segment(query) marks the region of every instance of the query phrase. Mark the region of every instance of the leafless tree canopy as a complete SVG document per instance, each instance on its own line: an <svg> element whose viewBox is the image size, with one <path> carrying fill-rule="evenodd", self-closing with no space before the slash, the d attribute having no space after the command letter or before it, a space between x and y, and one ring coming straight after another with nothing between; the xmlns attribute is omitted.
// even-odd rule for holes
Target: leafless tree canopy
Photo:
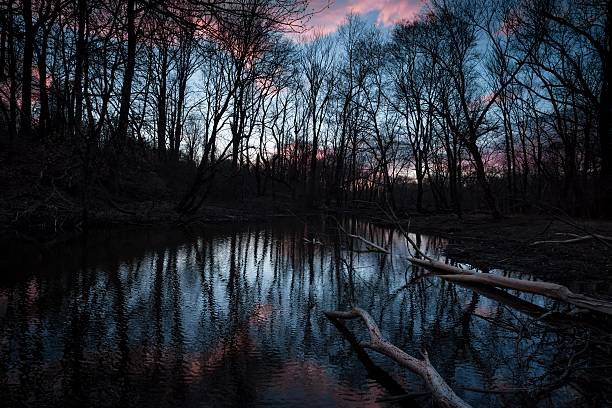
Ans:
<svg viewBox="0 0 612 408"><path fill-rule="evenodd" d="M179 214L195 213L210 196L243 199L256 196L298 201L313 207L353 207L375 202L400 211L489 211L494 218L506 213L556 208L573 215L610 216L612 207L612 69L609 1L431 0L416 18L390 27L378 27L350 14L337 32L323 36L306 30L313 11L307 0L28 0L4 0L0 6L0 140L3 166L29 163L15 172L47 189L57 191L86 217L94 202L112 197L171 200Z"/></svg>

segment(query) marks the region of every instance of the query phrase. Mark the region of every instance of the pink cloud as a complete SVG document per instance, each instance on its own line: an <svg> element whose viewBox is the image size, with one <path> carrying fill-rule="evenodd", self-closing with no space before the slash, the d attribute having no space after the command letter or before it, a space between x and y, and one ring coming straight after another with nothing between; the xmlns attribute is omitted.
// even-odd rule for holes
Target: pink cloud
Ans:
<svg viewBox="0 0 612 408"><path fill-rule="evenodd" d="M382 3L382 7L380 7L377 22L386 25L390 25L402 20L414 18L422 8L425 2L421 0L415 0L411 1L405 0L387 0ZM361 0L366 1L368 0Z"/></svg>
<svg viewBox="0 0 612 408"><path fill-rule="evenodd" d="M401 20L414 18L425 4L426 0L381 0L377 1L367 0L312 0L311 5L312 9L320 12L312 16L310 24L315 30L324 34L335 31L345 20L346 16L350 13L375 16L375 22L385 26L389 26Z"/></svg>

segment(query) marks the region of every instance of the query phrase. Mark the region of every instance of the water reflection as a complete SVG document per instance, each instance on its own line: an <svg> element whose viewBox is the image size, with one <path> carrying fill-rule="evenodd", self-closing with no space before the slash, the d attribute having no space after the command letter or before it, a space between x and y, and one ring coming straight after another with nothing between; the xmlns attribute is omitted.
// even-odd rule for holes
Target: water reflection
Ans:
<svg viewBox="0 0 612 408"><path fill-rule="evenodd" d="M468 288L430 277L424 269L410 267L407 241L395 231L351 219L344 228L392 250L392 255L368 252L364 243L339 233L332 223L322 220L306 223L297 221L268 225L223 226L194 231L140 231L100 234L83 243L65 244L26 266L19 257L0 282L0 389L6 406L30 405L43 406L241 406L248 405L333 406L424 405L428 400L421 398L395 400L389 397L423 390L419 379L379 355L364 353L357 345L364 334L358 323L348 323L348 330L333 325L321 312L327 309L346 309L357 303L376 317L385 337L414 356L427 349L433 364L463 398L477 406L548 406L605 404L612 397L604 382L610 378L609 349L593 341L609 335L594 322L560 316L565 307L539 297L484 288ZM424 252L439 258L445 242L440 238L417 235L412 237ZM513 392L492 394L481 391L503 387Z"/></svg>

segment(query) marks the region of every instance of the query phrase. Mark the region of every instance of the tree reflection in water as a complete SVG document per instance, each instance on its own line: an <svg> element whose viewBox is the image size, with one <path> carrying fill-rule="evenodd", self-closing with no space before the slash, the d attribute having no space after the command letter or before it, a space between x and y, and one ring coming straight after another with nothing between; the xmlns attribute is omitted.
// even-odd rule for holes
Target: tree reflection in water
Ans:
<svg viewBox="0 0 612 408"><path fill-rule="evenodd" d="M137 406L226 406L259 404L361 406L386 405L388 397L423 390L419 379L378 355L364 353L356 344L364 334L355 322L337 328L321 314L324 309L345 310L354 302L371 313L389 341L414 355L427 348L433 364L460 396L476 406L602 406L611 400L609 331L596 321L563 315L567 307L537 296L484 288L463 287L436 278L405 260L409 252L404 238L397 232L356 220L346 220L345 229L391 250L391 255L369 252L363 243L338 233L334 226L319 220L307 224L291 221L271 225L219 226L189 231L126 231L95 234L86 241L61 244L45 255L31 256L28 262L14 253L0 283L0 388L4 407L25 404L41 406ZM423 251L438 259L446 242L439 238L419 235L413 237ZM400 400L404 405L427 404L426 398ZM509 392L481 393L502 388Z"/></svg>

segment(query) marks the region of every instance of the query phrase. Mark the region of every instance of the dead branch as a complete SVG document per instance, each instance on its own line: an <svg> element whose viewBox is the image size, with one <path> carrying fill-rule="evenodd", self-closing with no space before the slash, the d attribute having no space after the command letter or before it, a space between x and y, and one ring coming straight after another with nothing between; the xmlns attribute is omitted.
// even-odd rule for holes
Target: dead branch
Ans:
<svg viewBox="0 0 612 408"><path fill-rule="evenodd" d="M598 239L604 241L608 241L612 242L612 237L610 237L598 234L590 234L592 235L578 236L574 238L563 240L549 240L535 241L529 245L552 244L560 244L573 243L585 241L593 239ZM567 234L570 235L576 235L574 234Z"/></svg>
<svg viewBox="0 0 612 408"><path fill-rule="evenodd" d="M312 240L310 240L304 237L303 239L306 243L314 245L322 245L322 242L316 239L317 238L312 238Z"/></svg>
<svg viewBox="0 0 612 408"><path fill-rule="evenodd" d="M558 284L548 282L534 281L530 281L471 271L458 268L438 261L426 260L415 258L408 258L412 263L441 273L440 277L450 281L474 284L482 284L501 288L518 290L524 292L532 293L548 297L557 300L566 302L584 309L612 315L612 302L593 298L583 295L575 293L565 286Z"/></svg>
<svg viewBox="0 0 612 408"><path fill-rule="evenodd" d="M485 297L518 311L533 319L528 323L541 322L556 329L560 329L579 326L600 331L607 331L604 324L598 319L585 316L578 316L568 313L558 313L554 312L497 288L492 286L455 282L461 286L469 289ZM430 274L425 276L432 276Z"/></svg>
<svg viewBox="0 0 612 408"><path fill-rule="evenodd" d="M468 391L479 393L488 394L512 394L529 392L531 389L523 387L511 388L503 388L485 389L473 387L462 387L463 390Z"/></svg>
<svg viewBox="0 0 612 408"><path fill-rule="evenodd" d="M427 352L423 351L423 360L420 360L408 354L383 338L381 333L373 318L364 310L358 307L354 307L351 311L330 311L324 312L328 318L347 319L361 318L367 327L370 337L370 341L360 343L361 347L368 348L387 356L420 376L424 381L427 388L431 393L433 398L443 407L449 407L466 408L471 406L454 393L450 387L430 363Z"/></svg>
<svg viewBox="0 0 612 408"><path fill-rule="evenodd" d="M428 392L410 392L412 393L407 393L400 395L381 398L377 398L376 402L395 402L402 401L408 399L413 399L419 397L429 396L431 394Z"/></svg>
<svg viewBox="0 0 612 408"><path fill-rule="evenodd" d="M373 362L366 351L361 347L359 342L352 332L348 329L342 320L334 318L329 318L332 324L337 328L340 333L349 343L366 370L369 378L375 380L387 390L391 395L387 398L392 399L405 399L412 399L406 395L410 394L388 373ZM409 402L415 402L413 399Z"/></svg>
<svg viewBox="0 0 612 408"><path fill-rule="evenodd" d="M133 211L126 209L122 207L116 202L111 198L109 197L107 201L113 208L122 213L130 215L136 215L137 213Z"/></svg>
<svg viewBox="0 0 612 408"><path fill-rule="evenodd" d="M411 239L407 231L403 228L399 219L391 207L389 207L389 213L379 204L378 205L379 208L387 218L387 220L392 221L396 228L397 228L407 241L413 248L417 254L426 259L432 259L428 255L421 251L417 244Z"/></svg>
<svg viewBox="0 0 612 408"><path fill-rule="evenodd" d="M347 236L361 241L364 243L377 251L382 252L388 254L390 253L390 251L358 235L347 233L346 234Z"/></svg>
<svg viewBox="0 0 612 408"><path fill-rule="evenodd" d="M330 216L332 218L336 221L338 228L348 236L348 237L360 240L361 241L370 247L379 252L384 252L382 253L390 254L390 251L371 241L370 241L365 238L358 235L352 234L347 231L343 227L339 221L334 217Z"/></svg>
<svg viewBox="0 0 612 408"><path fill-rule="evenodd" d="M551 206L555 211L563 213L567 216L566 217L562 217L558 215L554 214L550 214L553 218L558 220L577 229L582 231L588 235L592 236L601 243L607 247L612 248L612 244L606 240L601 239L595 234L585 227L578 224L570 220L566 213L562 210L556 207ZM546 212L549 210L538 205L536 206L538 207Z"/></svg>

